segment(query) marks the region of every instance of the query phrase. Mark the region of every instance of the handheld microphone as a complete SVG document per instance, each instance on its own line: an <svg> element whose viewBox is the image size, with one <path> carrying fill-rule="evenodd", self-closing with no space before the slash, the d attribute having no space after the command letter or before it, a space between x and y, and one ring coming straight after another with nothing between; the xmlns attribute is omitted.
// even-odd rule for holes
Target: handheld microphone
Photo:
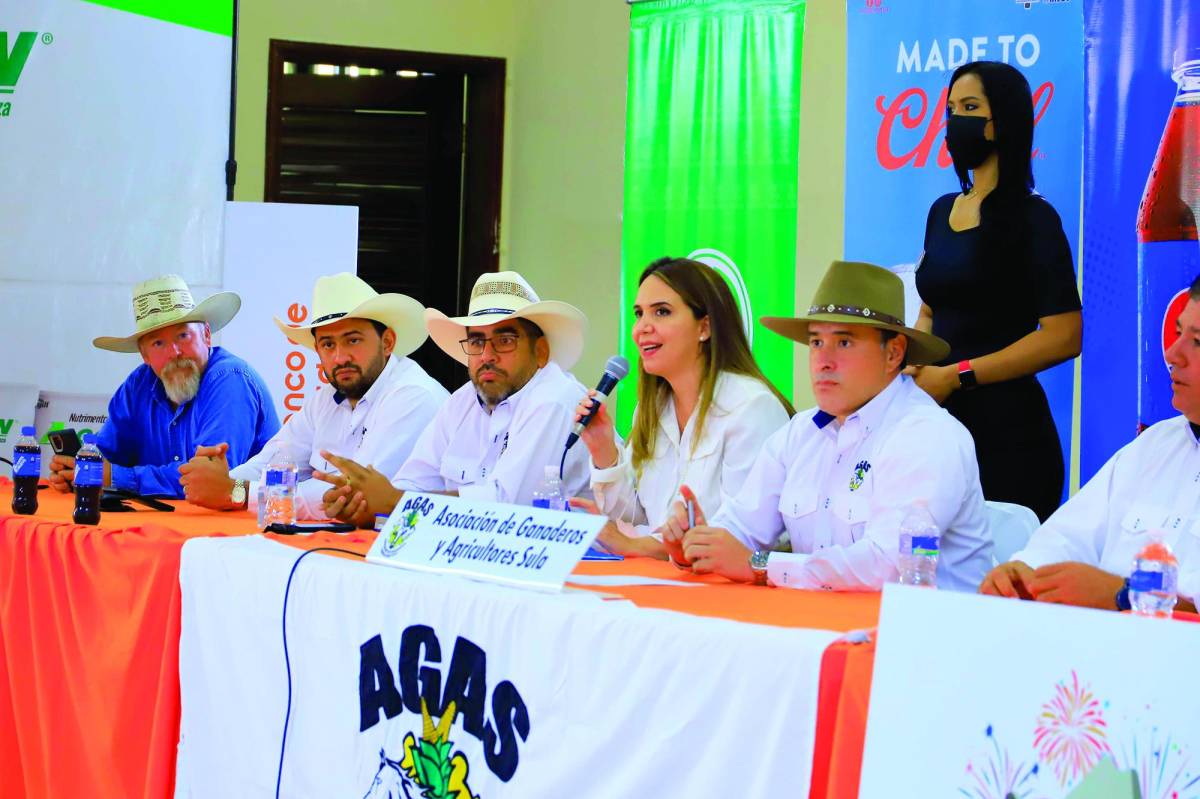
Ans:
<svg viewBox="0 0 1200 799"><path fill-rule="evenodd" d="M630 368L628 360L622 356L616 355L607 360L604 374L598 383L596 389L597 394L593 399L592 406L588 412L574 427L567 440L566 449L570 449L578 440L583 430L590 422L603 402L613 390L618 382L628 374Z"/></svg>

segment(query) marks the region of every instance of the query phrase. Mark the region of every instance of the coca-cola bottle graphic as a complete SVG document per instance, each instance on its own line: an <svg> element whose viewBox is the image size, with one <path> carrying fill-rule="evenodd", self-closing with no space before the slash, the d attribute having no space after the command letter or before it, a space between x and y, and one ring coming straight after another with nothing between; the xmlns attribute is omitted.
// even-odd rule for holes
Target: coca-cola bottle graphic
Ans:
<svg viewBox="0 0 1200 799"><path fill-rule="evenodd" d="M1173 75L1178 88L1143 195L1138 214L1138 367L1139 373L1138 404L1139 430L1178 413L1171 404L1172 394L1164 348L1176 340L1175 322L1187 301L1187 288L1200 272L1200 244L1197 240L1196 212L1200 207L1200 46L1176 50Z"/></svg>

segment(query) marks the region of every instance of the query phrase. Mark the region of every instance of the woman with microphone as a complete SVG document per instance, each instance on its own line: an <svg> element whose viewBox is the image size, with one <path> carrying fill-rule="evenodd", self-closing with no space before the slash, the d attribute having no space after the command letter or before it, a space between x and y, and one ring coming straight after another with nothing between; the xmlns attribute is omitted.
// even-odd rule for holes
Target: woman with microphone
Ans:
<svg viewBox="0 0 1200 799"><path fill-rule="evenodd" d="M924 304L916 327L949 341L952 352L942 364L915 368L915 381L967 427L973 436L985 499L1025 504L1044 521L1060 504L1065 472L1059 436L1037 373L1080 354L1082 339L1082 316L1071 251L1058 214L1047 200L1035 192L1031 164L1034 124L1031 90L1024 76L1009 64L983 61L959 66L950 80L946 141L962 191L939 197L928 214L922 259L915 278Z"/></svg>
<svg viewBox="0 0 1200 799"><path fill-rule="evenodd" d="M788 421L794 410L785 397L767 380L753 359L737 306L724 279L708 266L692 260L663 258L649 265L640 276L634 311L633 339L639 354L638 402L629 441L619 447L611 416L602 404L581 436L592 459L592 486L597 501L573 500L571 504L597 510L611 519L596 539L606 548L619 554L666 558L669 552L655 532L665 521L682 485L689 485L704 509L719 507L722 492L737 492L765 439ZM577 407L577 422L592 408L594 390Z"/></svg>

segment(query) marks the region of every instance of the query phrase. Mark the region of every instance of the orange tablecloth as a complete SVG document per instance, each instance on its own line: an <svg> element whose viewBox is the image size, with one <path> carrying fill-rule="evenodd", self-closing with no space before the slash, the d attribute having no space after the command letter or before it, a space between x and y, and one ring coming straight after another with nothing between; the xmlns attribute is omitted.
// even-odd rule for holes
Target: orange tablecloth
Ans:
<svg viewBox="0 0 1200 799"><path fill-rule="evenodd" d="M0 798L104 797L168 797L172 795L179 724L178 643L180 623L179 561L182 544L192 536L254 533L254 521L182 505L176 513L145 512L104 514L101 528L72 525L73 497L42 490L37 516L10 516L11 484L5 484L0 493L0 575Z"/></svg>
<svg viewBox="0 0 1200 799"><path fill-rule="evenodd" d="M140 512L104 515L101 527L81 527L70 523L71 497L41 491L39 513L34 517L7 516L12 487L0 482L0 797L168 797L172 795L179 720L178 645L180 618L179 565L181 545L191 537L252 534L257 531L251 515L210 512L180 502L175 513ZM579 573L643 575L709 583L703 589L662 586L603 587L594 590L623 597L638 605L763 624L845 630L875 626L880 596L783 591L730 584L718 578L697 578L658 561L581 563ZM834 644L823 658L812 798L856 796L874 645ZM375 534L362 532L348 535L270 536L297 547L337 546L365 553Z"/></svg>

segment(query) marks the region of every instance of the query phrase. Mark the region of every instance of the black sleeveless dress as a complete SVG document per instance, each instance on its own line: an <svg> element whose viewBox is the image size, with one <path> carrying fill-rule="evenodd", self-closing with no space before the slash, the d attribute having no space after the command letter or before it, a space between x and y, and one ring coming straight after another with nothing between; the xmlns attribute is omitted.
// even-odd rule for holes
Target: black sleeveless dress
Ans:
<svg viewBox="0 0 1200 799"><path fill-rule="evenodd" d="M952 350L943 365L979 357L1005 348L1037 328L1039 318L1081 309L1070 247L1055 209L1036 193L1020 201L1002 231L996 229L987 241L982 227L956 232L948 225L956 193L938 198L929 211L924 242L925 253L916 274L917 291L933 312L933 333L948 341ZM952 393L945 407L973 434L984 496L989 500L1018 503L1032 509L1043 521L1059 506L1066 473L1058 435L1044 391L1034 375Z"/></svg>

